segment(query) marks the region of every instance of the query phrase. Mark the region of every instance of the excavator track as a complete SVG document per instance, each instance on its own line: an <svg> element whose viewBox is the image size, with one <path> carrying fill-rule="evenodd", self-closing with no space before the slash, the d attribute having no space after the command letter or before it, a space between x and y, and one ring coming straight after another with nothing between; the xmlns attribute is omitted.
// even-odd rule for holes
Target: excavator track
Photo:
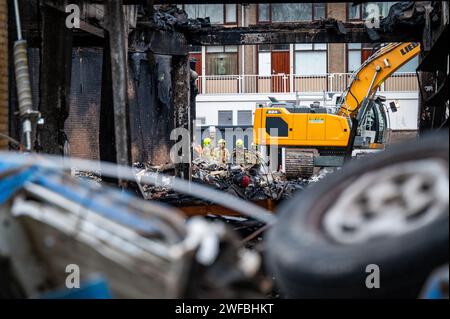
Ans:
<svg viewBox="0 0 450 319"><path fill-rule="evenodd" d="M292 149L287 149L285 156L285 167L286 177L290 179L299 178L308 179L312 177L314 173L314 160L315 152L314 150Z"/></svg>

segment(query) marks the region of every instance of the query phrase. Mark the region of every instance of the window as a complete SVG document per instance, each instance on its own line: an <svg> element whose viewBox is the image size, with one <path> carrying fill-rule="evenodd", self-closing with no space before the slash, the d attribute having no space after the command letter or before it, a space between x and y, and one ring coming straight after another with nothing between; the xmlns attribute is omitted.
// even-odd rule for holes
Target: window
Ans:
<svg viewBox="0 0 450 319"><path fill-rule="evenodd" d="M259 45L258 50L260 52L270 52L271 50L271 45L269 44L265 44L263 45Z"/></svg>
<svg viewBox="0 0 450 319"><path fill-rule="evenodd" d="M288 137L289 135L289 129L288 125L284 120L283 118L279 117L266 117L266 133L271 136L274 137Z"/></svg>
<svg viewBox="0 0 450 319"><path fill-rule="evenodd" d="M290 22L307 21L312 20L312 3L288 3L290 4L283 3L278 3L276 4L272 4L272 22Z"/></svg>
<svg viewBox="0 0 450 319"><path fill-rule="evenodd" d="M266 4L259 4L258 7L258 21L261 22L270 22L270 4L264 3Z"/></svg>
<svg viewBox="0 0 450 319"><path fill-rule="evenodd" d="M200 46L195 46L189 45L189 52L192 53L201 53L202 51L202 47Z"/></svg>
<svg viewBox="0 0 450 319"><path fill-rule="evenodd" d="M206 123L206 117L198 117L196 120L196 124L197 126L201 125L205 125Z"/></svg>
<svg viewBox="0 0 450 319"><path fill-rule="evenodd" d="M358 70L362 63L364 63L374 52L378 50L376 45L369 43L363 43L365 44L357 43L348 43L347 46L347 72L353 73Z"/></svg>
<svg viewBox="0 0 450 319"><path fill-rule="evenodd" d="M371 10L371 8L375 7L381 18L387 17L389 13L390 8L397 2L369 2L362 5L358 4L359 5L353 5L350 3L347 4L347 14L349 20L356 20L365 19L368 15Z"/></svg>
<svg viewBox="0 0 450 319"><path fill-rule="evenodd" d="M224 8L222 4L188 4L183 6L190 19L191 18L205 18L209 17L212 24L224 24Z"/></svg>
<svg viewBox="0 0 450 319"><path fill-rule="evenodd" d="M352 73L358 70L361 65L362 61L362 45L359 43L349 43L347 46L348 50L347 63L347 72Z"/></svg>
<svg viewBox="0 0 450 319"><path fill-rule="evenodd" d="M327 18L326 17L326 4L324 3L315 3L317 4L313 4L313 20L318 20Z"/></svg>
<svg viewBox="0 0 450 319"><path fill-rule="evenodd" d="M311 75L323 75L327 73L327 44L295 44L295 74L304 76Z"/></svg>
<svg viewBox="0 0 450 319"><path fill-rule="evenodd" d="M188 15L189 18L205 18L209 17L211 24L237 24L237 4L185 4L184 9Z"/></svg>
<svg viewBox="0 0 450 319"><path fill-rule="evenodd" d="M232 126L233 124L233 111L219 111L218 114L218 125L221 126Z"/></svg>
<svg viewBox="0 0 450 319"><path fill-rule="evenodd" d="M237 8L236 4L225 4L225 22L228 24L236 24L237 22Z"/></svg>
<svg viewBox="0 0 450 319"><path fill-rule="evenodd" d="M237 74L238 65L237 64L237 54L218 53L216 54L208 54L206 58L206 69L207 75L232 75Z"/></svg>
<svg viewBox="0 0 450 319"><path fill-rule="evenodd" d="M369 9L372 9L368 6L375 6L376 9L376 13L379 13L380 17L380 18L384 18L388 16L391 6L395 4L397 2L368 2L370 3L365 3L363 6L363 10L362 14L363 18L366 18L371 10Z"/></svg>
<svg viewBox="0 0 450 319"><path fill-rule="evenodd" d="M238 126L251 126L252 124L252 119L253 115L252 111L238 111Z"/></svg>
<svg viewBox="0 0 450 319"><path fill-rule="evenodd" d="M347 12L348 20L360 20L361 18L361 5L353 5L350 3L348 3L347 6Z"/></svg>
<svg viewBox="0 0 450 319"><path fill-rule="evenodd" d="M326 17L326 3L274 3L272 4L258 4L258 22L265 23L301 22L306 21L318 20Z"/></svg>
<svg viewBox="0 0 450 319"><path fill-rule="evenodd" d="M271 47L271 51L289 51L290 47L289 44L273 44Z"/></svg>
<svg viewBox="0 0 450 319"><path fill-rule="evenodd" d="M238 50L238 46L210 46L206 48L206 75L232 75L237 74L238 70L238 56L237 54Z"/></svg>
<svg viewBox="0 0 450 319"><path fill-rule="evenodd" d="M232 45L230 46L209 46L206 48L206 52L209 53L215 53L226 52L230 52L237 53L238 51L238 46Z"/></svg>

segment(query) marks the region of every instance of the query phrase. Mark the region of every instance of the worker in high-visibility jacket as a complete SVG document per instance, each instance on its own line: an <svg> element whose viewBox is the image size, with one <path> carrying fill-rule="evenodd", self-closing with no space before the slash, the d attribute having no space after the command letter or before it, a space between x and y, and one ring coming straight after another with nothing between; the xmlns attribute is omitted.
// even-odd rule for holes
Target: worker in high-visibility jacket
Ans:
<svg viewBox="0 0 450 319"><path fill-rule="evenodd" d="M243 165L247 164L248 151L245 147L244 145L244 141L242 139L238 139L236 142L235 147L233 151L233 160L234 164L239 165Z"/></svg>
<svg viewBox="0 0 450 319"><path fill-rule="evenodd" d="M214 159L221 164L228 164L230 161L230 154L227 148L226 147L226 142L224 139L220 139L218 143L218 147L215 149L214 154Z"/></svg>
<svg viewBox="0 0 450 319"><path fill-rule="evenodd" d="M210 138L205 138L203 141L202 145L201 154L201 158L207 161L213 161L214 159L214 153L213 155L214 150L212 147L211 142L212 144L212 139Z"/></svg>

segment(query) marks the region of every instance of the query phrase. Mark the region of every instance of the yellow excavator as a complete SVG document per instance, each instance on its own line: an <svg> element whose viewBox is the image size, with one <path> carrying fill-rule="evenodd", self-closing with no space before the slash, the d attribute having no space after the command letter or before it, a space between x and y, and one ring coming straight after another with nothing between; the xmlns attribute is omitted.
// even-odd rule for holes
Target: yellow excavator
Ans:
<svg viewBox="0 0 450 319"><path fill-rule="evenodd" d="M336 109L317 106L304 107L293 103L280 102L272 98L269 106L259 107L255 110L254 121L254 144L261 146L276 146L285 148L285 169L287 177L294 178L300 177L307 178L313 176L315 167L335 167L342 166L347 158L351 158L354 149L383 149L387 139L388 123L388 112L384 104L385 98L375 95L383 82L402 66L420 53L420 43L392 43L384 46L367 59L353 75L347 88L336 102ZM393 111L396 105L391 105Z"/></svg>

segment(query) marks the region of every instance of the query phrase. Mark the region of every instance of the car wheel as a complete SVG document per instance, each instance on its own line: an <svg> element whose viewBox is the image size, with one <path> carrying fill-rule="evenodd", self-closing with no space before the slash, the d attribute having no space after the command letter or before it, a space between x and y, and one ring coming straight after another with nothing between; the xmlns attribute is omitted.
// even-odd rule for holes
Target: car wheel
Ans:
<svg viewBox="0 0 450 319"><path fill-rule="evenodd" d="M417 298L428 275L436 268L448 262L449 224L449 198L448 161L449 141L448 134L429 136L420 141L398 146L388 151L350 163L342 169L307 189L280 208L277 224L268 232L266 262L278 285L287 298L363 298L378 297Z"/></svg>

